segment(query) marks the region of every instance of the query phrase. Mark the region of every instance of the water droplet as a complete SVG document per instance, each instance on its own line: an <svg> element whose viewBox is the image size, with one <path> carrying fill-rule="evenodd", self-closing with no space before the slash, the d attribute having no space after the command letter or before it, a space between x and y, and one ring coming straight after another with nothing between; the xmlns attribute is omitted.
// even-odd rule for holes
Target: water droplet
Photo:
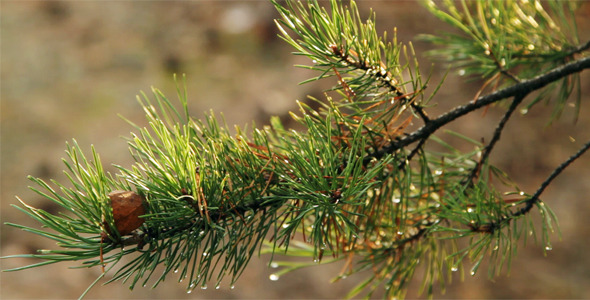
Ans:
<svg viewBox="0 0 590 300"><path fill-rule="evenodd" d="M275 262L272 262L270 265L271 268L278 268L279 266L279 264Z"/></svg>
<svg viewBox="0 0 590 300"><path fill-rule="evenodd" d="M317 258L316 258L312 261L315 263L319 263L320 260Z"/></svg>
<svg viewBox="0 0 590 300"><path fill-rule="evenodd" d="M288 229L289 225L288 223L284 223L282 226L282 228L286 229L287 227Z"/></svg>
<svg viewBox="0 0 590 300"><path fill-rule="evenodd" d="M451 269L452 272L454 272L458 271L458 267L457 266L453 266Z"/></svg>
<svg viewBox="0 0 590 300"><path fill-rule="evenodd" d="M274 273L270 275L269 278L271 281L275 281L279 280L279 278L280 276L276 274L275 275Z"/></svg>
<svg viewBox="0 0 590 300"><path fill-rule="evenodd" d="M470 275L473 276L475 275L479 267L479 263L477 263L473 265L470 271Z"/></svg>
<svg viewBox="0 0 590 300"><path fill-rule="evenodd" d="M188 294L192 293L192 289L188 289L187 291L187 295Z"/></svg>
<svg viewBox="0 0 590 300"><path fill-rule="evenodd" d="M466 73L467 72L463 69L461 69L458 71L458 75L460 76L464 76Z"/></svg>
<svg viewBox="0 0 590 300"><path fill-rule="evenodd" d="M233 289L231 290L235 289L235 285L232 284L230 287L230 289Z"/></svg>
<svg viewBox="0 0 590 300"><path fill-rule="evenodd" d="M523 115L528 113L528 109L526 108L524 108L520 110L521 114L523 114Z"/></svg>
<svg viewBox="0 0 590 300"><path fill-rule="evenodd" d="M530 44L527 46L528 50L532 50L531 51L535 49L535 46L532 44Z"/></svg>
<svg viewBox="0 0 590 300"><path fill-rule="evenodd" d="M545 250L550 251L552 250L552 246L551 245L547 245L545 248Z"/></svg>
<svg viewBox="0 0 590 300"><path fill-rule="evenodd" d="M522 24L522 22L517 18L512 18L511 21L512 24L516 26L518 26Z"/></svg>
<svg viewBox="0 0 590 300"><path fill-rule="evenodd" d="M218 283L215 287L215 289L220 289L220 285Z"/></svg>
<svg viewBox="0 0 590 300"><path fill-rule="evenodd" d="M178 273L178 271L180 270L176 269L175 268L174 273Z"/></svg>
<svg viewBox="0 0 590 300"><path fill-rule="evenodd" d="M200 288L203 290L207 289L207 284L203 284Z"/></svg>
<svg viewBox="0 0 590 300"><path fill-rule="evenodd" d="M400 203L401 201L401 199L396 197L395 197L392 199L393 203Z"/></svg>
<svg viewBox="0 0 590 300"><path fill-rule="evenodd" d="M474 210L472 207L468 207L467 212L471 213L475 211Z"/></svg>

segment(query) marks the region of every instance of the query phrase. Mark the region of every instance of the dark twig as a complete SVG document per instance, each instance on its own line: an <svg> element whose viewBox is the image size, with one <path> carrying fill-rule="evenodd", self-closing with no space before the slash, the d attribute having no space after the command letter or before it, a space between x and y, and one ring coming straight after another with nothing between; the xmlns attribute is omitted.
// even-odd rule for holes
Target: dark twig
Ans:
<svg viewBox="0 0 590 300"><path fill-rule="evenodd" d="M586 152L590 147L590 140L578 150L578 152L573 155L555 169L554 170L541 185L534 194L534 195L525 202L525 206L513 212L509 215L505 215L499 220L485 224L481 224L472 228L473 232L479 232L492 233L508 224L514 219L528 213L536 203L540 201L540 196L543 192L558 175L574 161Z"/></svg>
<svg viewBox="0 0 590 300"><path fill-rule="evenodd" d="M488 145L483 149L482 155L478 163L472 170L468 177L466 179L464 183L472 184L473 180L479 173L484 162L486 161L495 145L499 140L502 132L508 120L521 102L522 102L526 95L524 94L520 94L515 96L509 108L506 112L503 117L498 124L495 130L492 138Z"/></svg>
<svg viewBox="0 0 590 300"><path fill-rule="evenodd" d="M516 83L521 82L521 80L518 76L514 74L504 67L504 64L501 63L491 49L487 48L486 53L490 53L488 55L491 57L500 73L506 76L511 79Z"/></svg>
<svg viewBox="0 0 590 300"><path fill-rule="evenodd" d="M430 119L424 110L422 106L419 105L412 101L411 106L417 114L421 117L424 122L425 123L431 122L430 121Z"/></svg>
<svg viewBox="0 0 590 300"><path fill-rule="evenodd" d="M570 56L575 54L580 53L589 49L590 49L590 40L585 43L577 47L576 47L566 54L566 56Z"/></svg>
<svg viewBox="0 0 590 300"><path fill-rule="evenodd" d="M413 101L413 97L404 93L398 85L398 82L390 71L386 70L385 65L380 62L379 66L370 64L366 61L356 60L347 53L344 52L341 46L331 45L330 47L334 54L343 62L350 66L363 71L377 79L387 89L395 94L395 98L404 102L409 103L412 108L420 117L425 123L429 123L430 119L424 110L423 107ZM335 67L334 70L339 78L341 79L340 74L338 74ZM358 57L358 54L352 50L349 50L356 56ZM342 85L347 95L346 86Z"/></svg>
<svg viewBox="0 0 590 300"><path fill-rule="evenodd" d="M398 166L398 169L402 170L403 169L404 169L406 165L416 154L422 150L425 143L426 143L427 139L426 138L421 140L420 141L418 144L410 153L406 158L406 159L401 162Z"/></svg>
<svg viewBox="0 0 590 300"><path fill-rule="evenodd" d="M431 120L414 132L398 140L393 140L390 144L364 158L365 160L378 159L389 153L393 153L398 150L417 141L426 138L443 126L462 116L482 107L519 94L526 94L544 87L549 84L569 75L579 72L590 67L590 57L586 57L555 68L545 73L528 80L523 80L522 82L486 95L480 97L475 101L459 106L444 114L436 118Z"/></svg>
<svg viewBox="0 0 590 300"><path fill-rule="evenodd" d="M555 169L547 178L536 191L531 198L526 201L526 205L517 211L516 210L511 216L518 216L526 214L532 208L535 203L539 201L539 197L543 192L558 175L574 161L586 152L590 147L590 140L578 150L578 152L573 155Z"/></svg>

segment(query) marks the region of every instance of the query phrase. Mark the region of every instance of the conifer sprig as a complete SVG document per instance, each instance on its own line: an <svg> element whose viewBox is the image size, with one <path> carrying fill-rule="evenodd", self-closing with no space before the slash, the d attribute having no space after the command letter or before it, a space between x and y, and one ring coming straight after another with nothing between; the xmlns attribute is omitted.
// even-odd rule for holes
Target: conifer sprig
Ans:
<svg viewBox="0 0 590 300"><path fill-rule="evenodd" d="M587 56L588 42L581 44L574 13L580 3L575 1L522 1L510 0L508 1L447 1L441 2L425 1L425 7L435 16L458 29L462 33L443 33L439 35L422 35L422 39L441 45L440 49L430 50L430 54L452 64L458 71L461 76L466 75L479 76L487 80L483 88L489 85L493 87L504 86L537 76L582 56ZM577 73L553 82L520 111L525 113L540 101L555 98L554 111L551 121L560 116L570 96L575 95L574 104L578 114L581 103L580 78Z"/></svg>
<svg viewBox="0 0 590 300"><path fill-rule="evenodd" d="M298 51L293 54L308 56L312 61L312 65L302 67L322 72L319 76L303 82L336 76L338 80L338 89L347 96L349 102L367 97L377 100L390 101L392 109L403 110L408 103L421 118L427 121L428 117L417 99L422 93L427 82L423 82L417 62L410 57L414 56L412 45L409 45L410 54L408 54L408 47L398 42L394 31L393 40L388 40L386 34L380 36L375 27L375 16L372 12L367 20L363 20L354 1L349 2L350 8L346 7L337 1L330 0L331 11L329 12L316 1L294 2L288 1L284 7L273 1L283 19L276 22L282 33L281 37ZM296 33L297 39L290 36L286 29ZM409 73L410 80L404 78L404 72ZM403 56L407 62L401 61Z"/></svg>

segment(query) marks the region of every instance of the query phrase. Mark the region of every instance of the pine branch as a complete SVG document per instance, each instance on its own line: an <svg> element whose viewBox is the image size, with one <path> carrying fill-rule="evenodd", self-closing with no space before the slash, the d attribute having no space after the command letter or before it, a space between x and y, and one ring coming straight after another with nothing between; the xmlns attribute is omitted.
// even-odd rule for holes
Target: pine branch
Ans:
<svg viewBox="0 0 590 300"><path fill-rule="evenodd" d="M474 101L464 105L457 107L442 115L434 119L414 132L399 140L393 142L379 151L364 159L369 160L373 158L379 158L388 153L392 153L419 140L426 138L443 126L455 120L460 117L480 108L507 98L516 96L520 94L526 94L539 89L567 76L581 72L583 70L590 68L590 57L586 57L571 62L540 75L534 78L526 80L511 86L480 97Z"/></svg>
<svg viewBox="0 0 590 300"><path fill-rule="evenodd" d="M513 216L516 217L527 214L531 210L534 205L540 201L540 196L544 191L558 175L562 172L573 162L586 152L590 147L590 142L588 142L580 148L577 152L561 164L547 177L536 191L530 198L525 201L526 205L514 213L513 212Z"/></svg>
<svg viewBox="0 0 590 300"><path fill-rule="evenodd" d="M543 205L540 197L543 192L559 174L565 170L569 165L585 153L590 147L590 141L584 145L573 155L561 164L542 182L540 186L532 196L526 198L524 202L520 201L524 206L503 216L496 221L493 221L489 223L481 224L472 227L471 230L482 233L493 234L507 226L513 221L529 213L535 205ZM541 208L543 212L547 208ZM547 212L543 214L549 214Z"/></svg>
<svg viewBox="0 0 590 300"><path fill-rule="evenodd" d="M590 40L585 43L569 51L567 54L568 57L573 55L575 54L579 54L585 51L590 49Z"/></svg>
<svg viewBox="0 0 590 300"><path fill-rule="evenodd" d="M425 1L425 7L441 20L458 29L460 33L444 33L440 35L421 35L422 39L441 45L442 48L429 51L428 54L446 61L458 69L461 76L467 75L480 76L494 82L498 86L504 86L523 79L530 78L575 59L588 47L580 43L574 13L580 2L570 1L534 1L520 2L512 0L504 1L475 1L443 2ZM550 122L558 118L561 114L567 100L572 94L576 95L576 105L578 114L581 99L580 88L580 78L575 73L571 77L552 84L546 88L534 99L527 104L526 111L542 100L554 99L554 112ZM558 90L556 97L550 97L550 92Z"/></svg>
<svg viewBox="0 0 590 300"><path fill-rule="evenodd" d="M53 181L54 186L33 177L34 191L64 208L68 214L52 214L21 202L20 210L53 232L14 224L9 225L56 241L61 250L41 250L39 254L24 255L46 261L12 271L64 261L82 261L85 267L116 265L124 256L133 257L117 270L110 281L130 281L131 288L156 276L155 287L173 272L187 282L187 291L230 276L232 284L240 277L250 259L258 252L304 256L318 262L331 255L331 261L347 258L342 277L363 270L373 270L366 280L350 291L351 298L367 289L369 298L380 283L386 287L385 297L401 297L421 260L425 270L423 289L432 295L434 282L444 283L446 274L461 269L466 258L475 261L470 271L474 275L485 257L490 257L492 270L499 270L514 254L517 241L527 226L533 227L529 213L535 205L543 219L543 241L547 248L554 215L539 199L547 185L590 147L590 142L556 169L533 195L507 200L494 183L513 184L504 173L490 164L489 157L514 111L532 91L547 91L558 82L566 83L559 91L560 102L571 95L569 80L579 80L579 73L590 67L590 58L579 55L590 47L588 43L575 47L561 30L546 38L538 28L533 34L547 43L555 57L545 57L545 51L528 58L529 38L509 25L496 27L490 18L501 17L484 13L489 5L500 5L507 18L516 16L508 8L521 8L517 3L476 2L471 11L469 2L462 2L463 10L446 12L427 6L438 16L464 31L469 37L451 38L446 42L451 46L468 42L473 48L469 60L475 60L484 67L471 69L491 78L482 88L503 75L515 82L433 118L428 116L426 105L443 83L425 100L426 82L422 78L412 46L385 39L376 32L374 14L362 21L354 0L345 8L340 1L330 0L330 11L316 1L279 3L272 0L283 20L277 21L284 40L313 62L307 68L321 72L309 81L336 77L338 85L314 108L299 102L300 114L290 114L306 131L286 130L276 117L269 126L244 132L238 127L235 135L211 113L203 121L190 118L186 88L178 90L182 112L156 88L151 98L144 93L138 98L150 126L137 127L128 142L134 165L130 167L117 166L116 176L106 173L95 150L88 159L75 141L68 147L67 174L71 188ZM433 134L443 126L478 109L512 97L511 105L497 126L488 145L454 134L477 147L471 152L460 152ZM550 27L553 21L543 8L524 3L516 17L532 29L535 23ZM512 67L544 58L552 67L529 79ZM447 150L438 153L424 150L428 141L437 142ZM415 116L422 120L423 126L412 132L407 129ZM462 238L471 242L462 249L457 244ZM285 271L295 270L306 264L291 265ZM162 273L154 274L157 266L162 266ZM553 9L564 9L551 1ZM481 152L480 160L472 159Z"/></svg>

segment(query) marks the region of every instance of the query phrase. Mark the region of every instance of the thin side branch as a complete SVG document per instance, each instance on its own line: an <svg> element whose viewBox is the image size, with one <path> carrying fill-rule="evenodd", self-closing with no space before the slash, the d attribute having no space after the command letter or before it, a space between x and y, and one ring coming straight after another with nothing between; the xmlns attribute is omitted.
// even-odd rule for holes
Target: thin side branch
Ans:
<svg viewBox="0 0 590 300"><path fill-rule="evenodd" d="M589 49L590 49L590 40L585 43L571 50L566 56L570 56L575 54L580 53Z"/></svg>
<svg viewBox="0 0 590 300"><path fill-rule="evenodd" d="M526 205L517 211L513 213L513 216L518 216L523 215L527 213L531 210L534 204L539 201L539 197L555 178L566 168L574 161L586 152L590 147L590 141L589 141L580 148L580 150L569 158L554 170L541 185L533 195L531 198L526 201Z"/></svg>
<svg viewBox="0 0 590 300"><path fill-rule="evenodd" d="M495 130L492 138L488 145L484 149L481 157L476 167L474 167L470 174L467 178L465 182L466 183L472 184L473 180L479 173L484 162L486 161L495 145L499 140L506 123L518 106L523 100L527 96L524 94L520 94L515 96L509 108L506 112L503 117L498 124Z"/></svg>
<svg viewBox="0 0 590 300"><path fill-rule="evenodd" d="M536 191L533 196L526 201L524 206L518 210L514 211L509 215L503 216L500 220L480 225L471 229L475 232L493 233L508 224L514 219L525 214L529 213L533 206L540 201L540 196L542 193L558 175L574 161L586 152L590 147L590 141L581 147L581 149L556 168L547 178Z"/></svg>

